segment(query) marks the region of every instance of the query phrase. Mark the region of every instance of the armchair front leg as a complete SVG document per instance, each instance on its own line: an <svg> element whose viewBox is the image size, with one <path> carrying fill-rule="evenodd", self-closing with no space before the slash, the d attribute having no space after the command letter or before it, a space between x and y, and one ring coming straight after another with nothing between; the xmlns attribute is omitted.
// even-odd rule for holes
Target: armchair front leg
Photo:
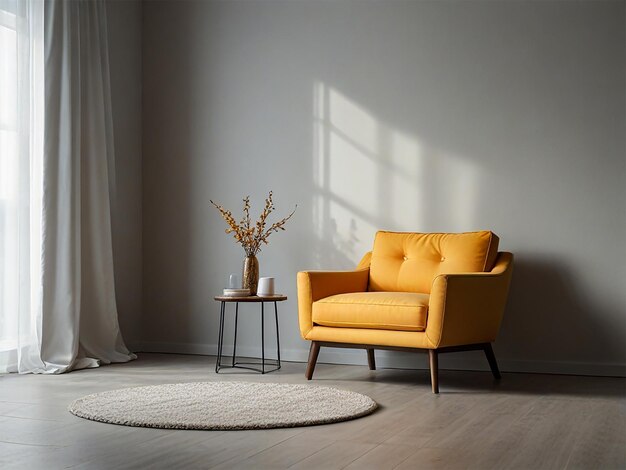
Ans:
<svg viewBox="0 0 626 470"><path fill-rule="evenodd" d="M429 349L429 363L431 379L432 392L435 394L439 394L438 373L438 354L437 350Z"/></svg>
<svg viewBox="0 0 626 470"><path fill-rule="evenodd" d="M315 341L312 341L311 344L309 355L306 372L305 371L305 376L307 380L311 380L314 372L320 349L319 343Z"/></svg>

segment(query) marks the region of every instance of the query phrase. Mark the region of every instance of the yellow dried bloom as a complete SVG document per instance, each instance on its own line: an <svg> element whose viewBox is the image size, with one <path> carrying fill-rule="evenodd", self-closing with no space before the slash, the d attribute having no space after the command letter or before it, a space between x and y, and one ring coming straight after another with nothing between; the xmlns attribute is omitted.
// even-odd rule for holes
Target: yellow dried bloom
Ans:
<svg viewBox="0 0 626 470"><path fill-rule="evenodd" d="M273 193L271 190L265 200L264 208L254 226L252 226L250 216L250 197L246 196L243 200L243 215L241 220L238 224L233 216L231 211L227 210L222 206L210 200L211 204L218 209L222 217L227 222L228 228L224 231L228 234L232 233L236 242L242 245L247 256L253 256L260 252L262 244L268 244L268 239L270 234L281 230L285 230L284 225L293 215L297 209L297 205L291 213L286 217L279 221L274 223L266 230L267 220L270 215L275 209L273 202Z"/></svg>

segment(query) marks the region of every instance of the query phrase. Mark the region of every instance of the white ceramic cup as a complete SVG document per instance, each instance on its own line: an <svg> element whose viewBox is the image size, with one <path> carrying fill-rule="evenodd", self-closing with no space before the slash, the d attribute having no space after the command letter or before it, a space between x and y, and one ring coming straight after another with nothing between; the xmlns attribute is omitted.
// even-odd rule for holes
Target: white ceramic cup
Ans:
<svg viewBox="0 0 626 470"><path fill-rule="evenodd" d="M258 296L269 296L274 295L275 281L274 277L261 277L258 282L257 293Z"/></svg>

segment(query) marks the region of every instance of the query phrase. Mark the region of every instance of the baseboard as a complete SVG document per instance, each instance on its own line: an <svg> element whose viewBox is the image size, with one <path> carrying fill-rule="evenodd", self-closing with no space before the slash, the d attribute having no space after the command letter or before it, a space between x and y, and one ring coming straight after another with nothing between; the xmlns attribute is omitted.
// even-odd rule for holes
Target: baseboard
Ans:
<svg viewBox="0 0 626 470"><path fill-rule="evenodd" d="M540 373L595 376L626 377L626 364L589 363L577 362L520 360L498 358L500 369L504 372L531 373ZM136 352L167 353L202 355L217 355L217 344L193 343L142 342L133 344L129 347ZM427 354L404 353L385 351L376 351L376 360L378 368L428 369ZM489 371L489 368L482 351L453 354L441 354L439 363L440 369ZM324 363L354 365L367 365L366 355L361 349L321 348L319 362ZM281 359L294 362L306 362L308 357L308 349L281 349ZM251 357L259 357L259 347L240 346L237 351L238 356ZM275 358L275 348L266 348L267 358ZM225 346L223 354L228 357L232 352L232 347Z"/></svg>

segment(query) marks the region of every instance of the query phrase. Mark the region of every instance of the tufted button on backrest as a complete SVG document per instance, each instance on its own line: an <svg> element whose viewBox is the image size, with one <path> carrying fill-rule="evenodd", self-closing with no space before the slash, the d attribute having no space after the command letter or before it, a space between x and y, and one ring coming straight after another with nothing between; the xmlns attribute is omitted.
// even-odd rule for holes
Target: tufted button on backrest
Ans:
<svg viewBox="0 0 626 470"><path fill-rule="evenodd" d="M480 272L491 270L496 259L499 239L495 234L489 231L458 233L409 233L380 231L376 235L371 260L369 290L374 291L391 291L429 293L434 277L442 273Z"/></svg>

